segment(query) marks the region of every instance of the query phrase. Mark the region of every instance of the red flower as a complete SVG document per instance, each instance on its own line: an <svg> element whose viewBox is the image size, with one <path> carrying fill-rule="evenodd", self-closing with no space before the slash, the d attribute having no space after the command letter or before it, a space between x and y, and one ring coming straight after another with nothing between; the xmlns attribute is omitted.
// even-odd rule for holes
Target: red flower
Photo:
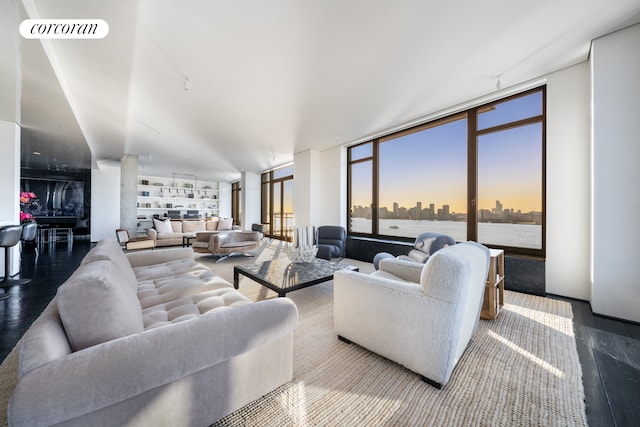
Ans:
<svg viewBox="0 0 640 427"><path fill-rule="evenodd" d="M22 191L20 194L20 221L21 223L33 221L34 217L31 211L40 209L40 205L35 193Z"/></svg>

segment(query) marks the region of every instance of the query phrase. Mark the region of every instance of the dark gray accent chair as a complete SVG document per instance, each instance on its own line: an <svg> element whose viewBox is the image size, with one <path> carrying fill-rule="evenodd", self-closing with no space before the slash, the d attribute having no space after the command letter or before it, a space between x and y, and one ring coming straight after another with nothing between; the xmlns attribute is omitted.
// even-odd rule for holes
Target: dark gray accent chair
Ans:
<svg viewBox="0 0 640 427"><path fill-rule="evenodd" d="M317 246L318 248L317 257L328 260L335 258L344 258L346 251L346 231L344 227L340 226L319 226L317 230Z"/></svg>
<svg viewBox="0 0 640 427"><path fill-rule="evenodd" d="M264 236L264 225L259 223L253 223L251 227L251 231L254 231L259 233L259 239L262 240Z"/></svg>
<svg viewBox="0 0 640 427"><path fill-rule="evenodd" d="M425 264L429 257L444 247L451 246L456 244L455 240L451 237L445 234L430 232L426 232L418 235L414 243L414 246L407 255L401 255L397 257L398 259L412 261ZM383 252L375 255L373 262L377 271L379 263L382 259L393 257L390 253Z"/></svg>

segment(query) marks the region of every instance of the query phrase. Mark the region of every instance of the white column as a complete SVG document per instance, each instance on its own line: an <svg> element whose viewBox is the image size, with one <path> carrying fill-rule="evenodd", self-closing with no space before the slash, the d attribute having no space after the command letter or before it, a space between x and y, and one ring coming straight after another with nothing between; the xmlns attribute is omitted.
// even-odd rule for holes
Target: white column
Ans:
<svg viewBox="0 0 640 427"><path fill-rule="evenodd" d="M115 238L115 229L119 228L120 224L120 163L116 161L97 161L97 168L92 169L91 174L91 241L94 242L108 238Z"/></svg>
<svg viewBox="0 0 640 427"><path fill-rule="evenodd" d="M346 226L346 172L345 149L341 147L334 147L323 151L309 150L294 154L294 211L296 226L313 225L317 226L324 225L339 225Z"/></svg>
<svg viewBox="0 0 640 427"><path fill-rule="evenodd" d="M252 224L256 223L260 223L261 217L261 174L244 172L243 171L241 181L241 194L240 198L241 204L241 223L244 229L250 229Z"/></svg>
<svg viewBox="0 0 640 427"><path fill-rule="evenodd" d="M136 236L137 232L137 201L138 157L137 155L126 154L121 158L120 169L121 174L120 183L120 227L128 230L130 236Z"/></svg>

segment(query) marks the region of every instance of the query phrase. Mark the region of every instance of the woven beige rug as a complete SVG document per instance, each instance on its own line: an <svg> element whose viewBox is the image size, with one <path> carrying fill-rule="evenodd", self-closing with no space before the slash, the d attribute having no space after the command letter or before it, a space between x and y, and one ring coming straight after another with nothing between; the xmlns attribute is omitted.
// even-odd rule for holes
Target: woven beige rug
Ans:
<svg viewBox="0 0 640 427"><path fill-rule="evenodd" d="M506 305L496 321L481 320L478 332L455 369L451 379L443 390L438 390L421 381L417 375L396 364L353 344L349 345L338 340L333 330L333 292L332 281L287 294L296 304L300 313L300 322L294 336L294 377L292 381L219 421L216 426L572 426L587 426L581 368L575 344L571 304L561 301L514 292L506 291ZM278 297L275 293L246 278L240 277L240 291L254 301ZM232 266L221 263L207 265L224 277L232 277ZM361 272L371 272L371 264L344 260L359 267Z"/></svg>
<svg viewBox="0 0 640 427"><path fill-rule="evenodd" d="M353 344L349 345L337 340L333 328L332 310L333 292L332 283L328 282L287 294L299 308L300 322L294 335L294 379L286 384L219 421L216 426L530 426L586 426L583 384L573 331L571 306L566 302L507 291L505 307L496 321L480 321L478 333L458 364L449 382L443 390L438 390L421 381L417 375L396 364ZM3 413L1 421L6 423L6 404L14 386L17 367L17 355L14 350L0 366L0 396ZM239 290L254 300L278 297L275 293L242 276ZM233 264L256 261L254 259L230 259L216 264L207 256L199 258L221 276L232 282ZM346 260L366 271L371 268L369 264ZM265 370L270 362L265 359Z"/></svg>

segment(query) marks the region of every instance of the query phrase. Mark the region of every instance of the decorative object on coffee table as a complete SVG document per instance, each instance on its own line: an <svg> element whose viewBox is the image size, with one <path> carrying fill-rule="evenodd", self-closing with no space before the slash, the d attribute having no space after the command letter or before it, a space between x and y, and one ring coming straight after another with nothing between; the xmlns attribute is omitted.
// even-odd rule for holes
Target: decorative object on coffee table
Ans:
<svg viewBox="0 0 640 427"><path fill-rule="evenodd" d="M288 244L285 249L285 252L287 256L292 263L309 263L313 261L316 255L318 250L317 246L310 245L300 246L296 248L293 244Z"/></svg>
<svg viewBox="0 0 640 427"><path fill-rule="evenodd" d="M317 233L315 227L309 228L309 226L303 227L296 227L293 229L292 238L293 242L287 244L285 248L285 253L291 262L296 263L308 263L312 262L318 252L317 241Z"/></svg>

